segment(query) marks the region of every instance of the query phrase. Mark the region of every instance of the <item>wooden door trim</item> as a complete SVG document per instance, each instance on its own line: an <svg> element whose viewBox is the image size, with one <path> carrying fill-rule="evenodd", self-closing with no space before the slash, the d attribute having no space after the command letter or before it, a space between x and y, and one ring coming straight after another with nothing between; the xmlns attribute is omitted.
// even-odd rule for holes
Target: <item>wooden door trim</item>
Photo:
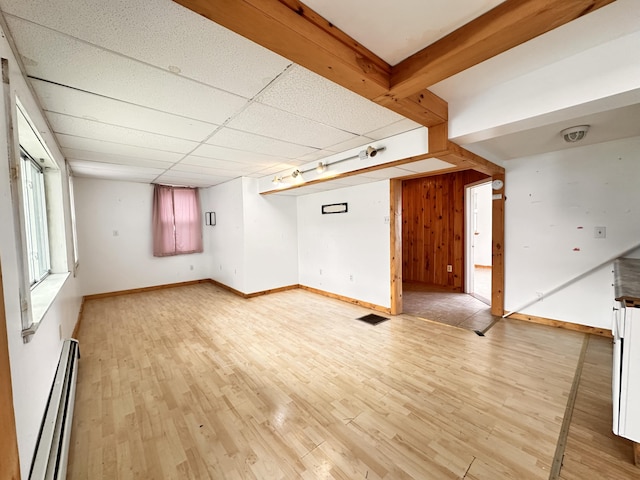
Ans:
<svg viewBox="0 0 640 480"><path fill-rule="evenodd" d="M390 268L391 280L391 289L390 314L395 315L402 313L403 309L403 303L402 298L403 290L402 283L403 279L402 264L402 180L398 179L390 179L390 252L391 264Z"/></svg>
<svg viewBox="0 0 640 480"><path fill-rule="evenodd" d="M493 190L492 211L492 275L491 314L501 317L504 313L504 234L505 230L504 219L504 205L505 201L504 188L505 177L504 173L498 173L489 178L483 180L479 183L496 180L500 180L504 183L500 190ZM390 179L390 234L391 238L390 269L391 313L395 315L403 313L402 302L402 180L396 179Z"/></svg>
<svg viewBox="0 0 640 480"><path fill-rule="evenodd" d="M4 291L2 281L2 270L0 265L0 429L3 433L0 436L0 453L1 451L4 459L0 463L0 478L5 479L17 480L20 479L20 467L15 420L11 375L4 297Z"/></svg>

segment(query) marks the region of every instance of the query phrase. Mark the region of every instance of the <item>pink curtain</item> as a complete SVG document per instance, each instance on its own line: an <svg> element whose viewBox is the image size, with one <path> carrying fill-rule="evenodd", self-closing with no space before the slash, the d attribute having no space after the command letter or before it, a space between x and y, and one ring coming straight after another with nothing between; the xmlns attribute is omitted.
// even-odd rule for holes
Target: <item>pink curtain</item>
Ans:
<svg viewBox="0 0 640 480"><path fill-rule="evenodd" d="M202 224L200 216L200 208L198 192L197 188L177 187L154 185L152 225L153 233L153 256L164 256L203 252L202 238Z"/></svg>

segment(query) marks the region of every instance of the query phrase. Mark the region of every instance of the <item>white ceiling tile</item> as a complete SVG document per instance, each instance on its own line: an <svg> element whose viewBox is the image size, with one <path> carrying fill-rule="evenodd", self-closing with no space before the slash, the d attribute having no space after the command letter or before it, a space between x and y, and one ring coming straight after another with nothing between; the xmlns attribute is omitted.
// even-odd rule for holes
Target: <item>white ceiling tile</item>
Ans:
<svg viewBox="0 0 640 480"><path fill-rule="evenodd" d="M248 163L238 162L207 157L202 157L195 155L189 155L182 160L179 165L184 166L189 165L194 166L198 166L222 170L226 170L228 172L237 172L239 175L265 168L263 165L257 165Z"/></svg>
<svg viewBox="0 0 640 480"><path fill-rule="evenodd" d="M449 163L436 158L428 159L410 163L402 164L398 168L405 170L412 173L418 173L427 172L451 168L455 166L455 165Z"/></svg>
<svg viewBox="0 0 640 480"><path fill-rule="evenodd" d="M154 179L154 183L161 183L175 185L206 187L227 181L225 178L219 178L211 176L193 174L183 175L172 173L166 173Z"/></svg>
<svg viewBox="0 0 640 480"><path fill-rule="evenodd" d="M316 151L314 148L283 141L242 131L229 128L223 128L218 131L207 143L239 150L254 152L284 158L296 158L309 153Z"/></svg>
<svg viewBox="0 0 640 480"><path fill-rule="evenodd" d="M243 163L247 164L267 166L278 163L282 163L286 159L257 153L239 150L208 144L202 144L197 149L192 152L192 155L197 156Z"/></svg>
<svg viewBox="0 0 640 480"><path fill-rule="evenodd" d="M343 152L357 147L366 146L375 140L365 136L358 136L347 141L343 142L328 147L325 149L336 153Z"/></svg>
<svg viewBox="0 0 640 480"><path fill-rule="evenodd" d="M89 161L134 166L158 168L166 168L170 166L175 162L172 161L165 161L153 160L136 157L129 157L120 155L108 154L108 153L76 149L72 148L61 148L62 152L67 160Z"/></svg>
<svg viewBox="0 0 640 480"><path fill-rule="evenodd" d="M154 179L154 176L144 175L134 175L125 173L113 172L80 171L76 172L74 170L74 177L95 178L110 180L118 180L137 183L152 183Z"/></svg>
<svg viewBox="0 0 640 480"><path fill-rule="evenodd" d="M497 5L504 0L405 0L391 9L387 2L356 1L342 2L335 2L323 0L307 0L305 3L316 12L392 65L397 63Z"/></svg>
<svg viewBox="0 0 640 480"><path fill-rule="evenodd" d="M70 160L69 163L71 166L73 171L86 171L93 170L97 171L120 172L124 172L139 175L160 175L166 170L162 168L156 168L124 165L77 160Z"/></svg>
<svg viewBox="0 0 640 480"><path fill-rule="evenodd" d="M246 99L205 85L98 48L14 17L8 17L8 23L29 75L94 93L162 111L217 124L221 124L244 106Z"/></svg>
<svg viewBox="0 0 640 480"><path fill-rule="evenodd" d="M386 126L401 120L402 116L367 99L300 66L296 65L290 69L258 96L258 101L285 111L349 132L360 135Z"/></svg>
<svg viewBox="0 0 640 480"><path fill-rule="evenodd" d="M239 175L235 172L239 171L235 169L232 170L207 166L184 164L181 162L170 168L167 173L186 174L190 174L190 173L226 178L227 180L235 178Z"/></svg>
<svg viewBox="0 0 640 480"><path fill-rule="evenodd" d="M326 149L318 150L312 153L303 156L298 158L297 160L303 163L305 163L323 159L336 154L336 152Z"/></svg>
<svg viewBox="0 0 640 480"><path fill-rule="evenodd" d="M154 133L196 141L201 141L206 138L216 129L217 125L154 110L118 100L42 81L31 79L32 84L45 111L54 112L106 123Z"/></svg>
<svg viewBox="0 0 640 480"><path fill-rule="evenodd" d="M246 97L253 97L292 62L246 39L171 1L127 0L93 1L2 0L3 10L23 18L29 18L38 23L115 52L137 59L155 66Z"/></svg>
<svg viewBox="0 0 640 480"><path fill-rule="evenodd" d="M375 140L379 140L393 136L422 127L423 126L409 119L403 119L399 121L387 126L377 130L371 132L367 132L366 136Z"/></svg>
<svg viewBox="0 0 640 480"><path fill-rule="evenodd" d="M90 163L88 164L72 164L71 166L74 176L83 176L114 179L123 179L136 178L131 181L141 181L150 182L159 174L156 172L142 170L136 167L118 166L118 168L109 168L97 163Z"/></svg>
<svg viewBox="0 0 640 480"><path fill-rule="evenodd" d="M50 112L47 116L56 134L64 134L134 146L185 154L190 152L199 145L197 142L146 132L118 126L101 123L96 121Z"/></svg>
<svg viewBox="0 0 640 480"><path fill-rule="evenodd" d="M152 149L97 140L63 134L57 134L56 136L62 148L98 152L103 152L110 155L148 159L169 162L177 162L184 156L183 154Z"/></svg>
<svg viewBox="0 0 640 480"><path fill-rule="evenodd" d="M240 130L247 131L289 142L305 145L316 148L324 148L350 139L356 136L347 132L274 108L258 103L252 103L249 107L229 122L228 126Z"/></svg>
<svg viewBox="0 0 640 480"><path fill-rule="evenodd" d="M285 171L292 171L296 169L299 165L292 163L283 163L281 164L277 164L270 167L264 168L256 172L262 176L274 174L279 173Z"/></svg>

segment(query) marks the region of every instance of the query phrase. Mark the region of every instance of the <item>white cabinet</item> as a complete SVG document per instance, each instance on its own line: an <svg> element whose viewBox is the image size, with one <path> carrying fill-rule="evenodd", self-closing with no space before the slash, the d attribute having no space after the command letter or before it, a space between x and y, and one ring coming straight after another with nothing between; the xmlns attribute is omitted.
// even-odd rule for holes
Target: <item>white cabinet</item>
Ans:
<svg viewBox="0 0 640 480"><path fill-rule="evenodd" d="M619 258L614 263L614 315L612 325L612 331L614 338L614 351L612 381L613 405L613 433L629 439L635 443L634 450L638 456L637 461L640 460L640 259Z"/></svg>
<svg viewBox="0 0 640 480"><path fill-rule="evenodd" d="M616 399L616 394L614 390L614 433L640 444L640 308L631 306L622 306L616 313L618 320L614 326L614 360L613 385L619 384L619 399ZM618 421L616 430L616 416ZM616 413L616 404L619 410Z"/></svg>

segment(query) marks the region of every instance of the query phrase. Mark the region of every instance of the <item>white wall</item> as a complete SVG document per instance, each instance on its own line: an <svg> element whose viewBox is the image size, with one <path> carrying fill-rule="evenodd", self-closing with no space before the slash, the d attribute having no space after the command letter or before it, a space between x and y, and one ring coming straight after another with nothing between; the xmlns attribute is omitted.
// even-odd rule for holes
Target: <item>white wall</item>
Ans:
<svg viewBox="0 0 640 480"><path fill-rule="evenodd" d="M76 178L75 186L78 238L80 256L78 273L81 284L81 293L85 295L123 290L209 278L209 259L207 253L159 257L154 257L152 251L152 240L151 219L153 192L152 185L138 183L98 179Z"/></svg>
<svg viewBox="0 0 640 480"><path fill-rule="evenodd" d="M258 194L258 179L243 178L244 215L245 273L244 293L253 293L298 284L298 265L297 202L295 197L270 195L264 196Z"/></svg>
<svg viewBox="0 0 640 480"><path fill-rule="evenodd" d="M388 180L298 197L299 284L390 308L390 228L388 222L390 207L390 189ZM321 215L321 205L348 202L348 213Z"/></svg>
<svg viewBox="0 0 640 480"><path fill-rule="evenodd" d="M250 178L241 178L206 189L205 209L216 212L217 223L216 227L207 227L206 246L211 253L211 267L209 271L211 278L244 293L253 293L298 284L297 231L296 198L270 195L264 196L258 194L258 180Z"/></svg>
<svg viewBox="0 0 640 480"><path fill-rule="evenodd" d="M244 292L245 277L244 236L243 197L242 179L236 179L204 190L203 207L205 211L214 211L216 215L216 226L210 227L205 227L205 251L210 252L210 265L208 271L211 278L239 291Z"/></svg>
<svg viewBox="0 0 640 480"><path fill-rule="evenodd" d="M506 162L505 249L506 282L505 289L506 310L517 309L526 302L536 298L536 292L544 293L639 244L640 234L640 137L621 140L529 157ZM523 313L593 326L610 328L611 292L611 266L607 265L590 277L524 310ZM595 226L606 226L606 239L593 238Z"/></svg>
<svg viewBox="0 0 640 480"><path fill-rule="evenodd" d="M27 478L38 433L62 346L61 338L70 337L78 316L81 298L77 291L78 283L75 278L70 277L41 321L38 329L30 343L24 344L21 335L22 330L19 296L19 287L21 275L18 262L20 249L14 230L15 221L10 188L7 153L8 149L7 142L9 133L6 121L6 110L10 109L16 125L14 96L17 95L43 138L54 160L63 171L59 179L64 201L65 232L58 235L67 239L66 250L68 260L72 258L67 179L64 170L64 160L18 67L4 34L0 40L0 56L9 60L12 105L6 106L0 96L0 162L0 224L4 225L0 232L0 260L2 269L3 287L15 415L22 478Z"/></svg>

